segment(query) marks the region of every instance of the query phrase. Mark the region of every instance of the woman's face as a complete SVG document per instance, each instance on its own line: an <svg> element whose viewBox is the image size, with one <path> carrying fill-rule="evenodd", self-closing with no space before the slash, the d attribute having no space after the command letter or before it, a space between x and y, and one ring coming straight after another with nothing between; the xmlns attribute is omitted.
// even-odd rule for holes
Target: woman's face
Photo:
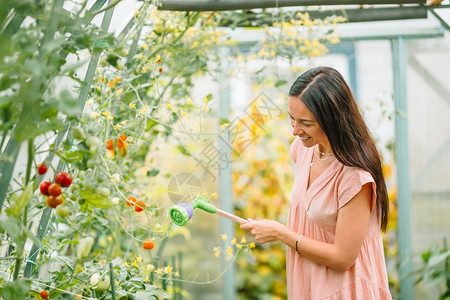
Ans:
<svg viewBox="0 0 450 300"><path fill-rule="evenodd" d="M300 99L298 96L289 96L288 103L288 111L290 118L291 125L293 128L293 135L298 136L301 140L305 147L311 147L318 144L321 151L329 152L331 149L328 139L322 129L319 125L311 111L307 107Z"/></svg>

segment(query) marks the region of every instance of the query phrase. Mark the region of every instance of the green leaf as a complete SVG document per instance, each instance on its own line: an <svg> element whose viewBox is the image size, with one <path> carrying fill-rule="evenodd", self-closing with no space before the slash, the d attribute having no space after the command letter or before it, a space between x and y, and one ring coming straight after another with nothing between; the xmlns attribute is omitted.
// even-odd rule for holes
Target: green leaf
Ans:
<svg viewBox="0 0 450 300"><path fill-rule="evenodd" d="M33 234L32 234L30 230L24 226L22 226L22 228L27 236L33 241L34 245L35 245L40 248L42 248L42 244L40 240Z"/></svg>
<svg viewBox="0 0 450 300"><path fill-rule="evenodd" d="M30 290L31 282L27 280L21 279L19 279L12 282L7 283L1 287L0 288L0 297L1 295L4 300L10 300L25 299L28 294Z"/></svg>
<svg viewBox="0 0 450 300"><path fill-rule="evenodd" d="M81 151L77 150L78 151L69 151L65 152L64 156L64 160L71 163L75 162L79 162L79 161L83 160L84 156L84 155Z"/></svg>
<svg viewBox="0 0 450 300"><path fill-rule="evenodd" d="M80 191L80 196L84 198L88 204L100 208L107 208L112 206L111 202L108 197L102 196L89 189L85 189L85 190Z"/></svg>
<svg viewBox="0 0 450 300"><path fill-rule="evenodd" d="M58 106L60 111L67 115L75 115L81 112L76 100L71 94L69 91L65 90L60 93L60 94L58 98Z"/></svg>
<svg viewBox="0 0 450 300"><path fill-rule="evenodd" d="M0 227L9 234L9 235L16 244L18 249L23 249L26 240L26 236L23 234L22 227L18 224L22 224L18 218L6 216L7 215L3 215L1 216L0 217Z"/></svg>
<svg viewBox="0 0 450 300"><path fill-rule="evenodd" d="M156 176L158 175L160 171L158 169L152 168L152 169L147 171L147 176L150 177Z"/></svg>
<svg viewBox="0 0 450 300"><path fill-rule="evenodd" d="M61 69L61 73L64 74L69 73L85 65L88 60L89 59L85 59L69 65L64 65Z"/></svg>
<svg viewBox="0 0 450 300"><path fill-rule="evenodd" d="M134 299L139 300L155 300L158 299L154 297L151 293L142 291L137 291L133 296Z"/></svg>
<svg viewBox="0 0 450 300"><path fill-rule="evenodd" d="M191 156L189 152L184 146L180 145L176 147L178 148L176 149L180 150L180 151L183 155L190 156Z"/></svg>
<svg viewBox="0 0 450 300"><path fill-rule="evenodd" d="M15 199L16 200L11 202L13 203L8 203L11 205L6 209L6 213L10 216L14 216L16 217L20 215L23 209L27 206L31 199L33 192L33 185L31 181L25 188L21 195Z"/></svg>
<svg viewBox="0 0 450 300"><path fill-rule="evenodd" d="M155 126L159 124L157 121L151 119L149 120L148 121L146 127L146 131L148 131Z"/></svg>
<svg viewBox="0 0 450 300"><path fill-rule="evenodd" d="M150 292L152 296L153 295L155 296L159 299L167 299L171 297L172 295L172 294L167 292L160 288L156 286L148 284L145 284L146 291Z"/></svg>

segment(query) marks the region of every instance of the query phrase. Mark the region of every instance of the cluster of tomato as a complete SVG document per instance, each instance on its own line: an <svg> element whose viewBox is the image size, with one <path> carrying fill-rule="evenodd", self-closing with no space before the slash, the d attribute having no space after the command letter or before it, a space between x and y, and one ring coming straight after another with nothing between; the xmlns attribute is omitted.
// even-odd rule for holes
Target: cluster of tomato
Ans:
<svg viewBox="0 0 450 300"><path fill-rule="evenodd" d="M129 206L134 206L134 208L136 212L140 212L144 210L146 206L144 202L142 201L138 201L133 197L131 196L130 198L129 196L126 202L126 205Z"/></svg>
<svg viewBox="0 0 450 300"><path fill-rule="evenodd" d="M47 205L52 208L56 208L59 205L63 203L63 199L61 196L62 192L62 188L68 187L72 184L72 180L71 176L64 172L59 172L55 177L55 182L53 183L49 181L42 181L39 186L41 194L47 196ZM41 164L38 168L38 173L41 175L45 174L47 170L46 164Z"/></svg>
<svg viewBox="0 0 450 300"><path fill-rule="evenodd" d="M130 196L126 201L126 205L129 206L134 206L134 208L136 212L140 212L144 210L146 206L144 202L142 201L137 201L134 197ZM155 245L152 239L148 238L144 240L143 244L143 248L147 250L149 250L153 249Z"/></svg>
<svg viewBox="0 0 450 300"><path fill-rule="evenodd" d="M127 146L128 146L126 142L127 138L128 137L124 134L121 134L117 140L117 147L121 155L124 156L126 153ZM107 142L106 149L110 151L112 157L116 156L115 155L114 142L112 139L108 139Z"/></svg>

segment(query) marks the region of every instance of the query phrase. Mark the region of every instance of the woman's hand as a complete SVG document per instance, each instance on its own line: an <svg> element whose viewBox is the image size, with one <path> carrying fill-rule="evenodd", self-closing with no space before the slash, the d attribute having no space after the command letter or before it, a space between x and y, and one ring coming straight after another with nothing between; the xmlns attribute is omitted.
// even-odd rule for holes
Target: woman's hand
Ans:
<svg viewBox="0 0 450 300"><path fill-rule="evenodd" d="M240 228L253 234L258 243L262 244L276 241L280 241L280 234L288 228L284 225L276 221L264 219L261 220L257 220L255 221L251 220L247 223L241 224Z"/></svg>

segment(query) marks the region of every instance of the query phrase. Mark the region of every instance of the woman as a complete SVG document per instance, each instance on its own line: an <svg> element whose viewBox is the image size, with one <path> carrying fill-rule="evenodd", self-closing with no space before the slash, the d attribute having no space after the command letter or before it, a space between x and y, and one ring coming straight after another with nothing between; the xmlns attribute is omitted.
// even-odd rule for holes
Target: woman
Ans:
<svg viewBox="0 0 450 300"><path fill-rule="evenodd" d="M296 80L289 91L288 110L295 139L291 146L291 155L296 165L295 177L287 226L271 220L251 220L240 227L253 234L259 243L279 241L287 245L287 286L289 299L391 299L388 285L381 231L386 229L389 211L387 191L382 172L380 155L363 119L359 112L358 107L348 86L340 73L330 67L319 67L307 71Z"/></svg>

